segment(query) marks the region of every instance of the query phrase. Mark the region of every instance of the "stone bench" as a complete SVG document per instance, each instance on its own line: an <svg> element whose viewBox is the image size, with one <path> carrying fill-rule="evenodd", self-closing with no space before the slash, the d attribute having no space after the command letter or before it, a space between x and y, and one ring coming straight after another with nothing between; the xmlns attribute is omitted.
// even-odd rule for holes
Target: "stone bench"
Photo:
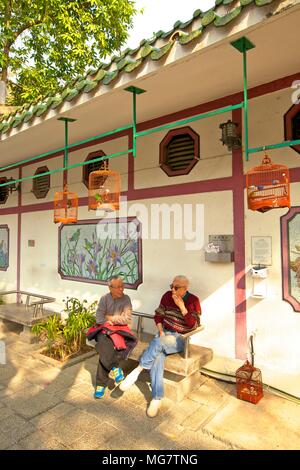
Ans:
<svg viewBox="0 0 300 470"><path fill-rule="evenodd" d="M19 324L23 326L23 330L19 337L24 341L30 343L34 341L34 336L31 332L31 327L36 323L54 314L53 312L44 308L44 305L51 302L55 302L55 298L20 290L13 290L11 291L4 291L0 292L1 297L8 295L15 294L16 296L16 302L1 304L0 307L0 317L1 319ZM25 296L25 302L23 299Z"/></svg>
<svg viewBox="0 0 300 470"><path fill-rule="evenodd" d="M165 362L164 384L165 392L165 396L179 402L202 381L200 369L213 358L213 353L212 349L196 345L190 343L191 338L196 334L200 333L205 327L201 325L196 329L189 333L182 335L185 340L184 352L172 354L167 356ZM129 372L136 364L142 353L148 346L154 335L143 332L143 318L153 319L153 315L141 312L132 311L133 315L137 317L137 325L136 329L138 340L138 344L129 356L130 361L124 364L125 371Z"/></svg>

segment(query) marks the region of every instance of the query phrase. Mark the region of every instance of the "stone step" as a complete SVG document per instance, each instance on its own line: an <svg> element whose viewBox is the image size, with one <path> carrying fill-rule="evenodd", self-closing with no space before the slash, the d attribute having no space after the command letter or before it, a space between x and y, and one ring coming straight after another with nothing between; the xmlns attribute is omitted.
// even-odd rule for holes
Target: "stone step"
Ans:
<svg viewBox="0 0 300 470"><path fill-rule="evenodd" d="M165 370L164 375L164 396L169 399L175 402L179 402L183 400L188 394L196 388L200 386L206 379L198 370L192 374L188 376L184 376L176 374L170 372ZM137 365L137 361L132 359L128 359L127 361L122 361L120 365L126 375L130 373ZM138 382L147 383L149 387L149 395L150 393L150 378L149 371L145 370L139 375Z"/></svg>
<svg viewBox="0 0 300 470"><path fill-rule="evenodd" d="M196 372L213 358L213 353L212 349L196 345L189 345L189 356L186 360L183 356L183 353L179 353L168 355L165 361L165 370L172 373L182 376L188 376ZM129 357L134 360L139 360L140 357L143 351L148 347L149 343L153 337L152 335L143 334L140 340L135 348L132 352Z"/></svg>

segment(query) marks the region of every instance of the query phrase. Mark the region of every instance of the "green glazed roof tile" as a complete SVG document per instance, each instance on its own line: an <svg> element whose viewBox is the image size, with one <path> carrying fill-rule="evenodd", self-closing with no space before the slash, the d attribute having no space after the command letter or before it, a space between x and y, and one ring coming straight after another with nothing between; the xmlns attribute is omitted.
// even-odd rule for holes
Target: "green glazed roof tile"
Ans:
<svg viewBox="0 0 300 470"><path fill-rule="evenodd" d="M172 28L172 29L166 32L162 35L162 39L164 39L168 37L174 32L174 28Z"/></svg>
<svg viewBox="0 0 300 470"><path fill-rule="evenodd" d="M74 89L71 89L69 93L66 97L66 101L72 101L72 99L74 99L79 93L79 92L76 88L72 88Z"/></svg>
<svg viewBox="0 0 300 470"><path fill-rule="evenodd" d="M202 11L201 9L197 9L193 14L193 17L194 19L200 16L201 16L202 12Z"/></svg>
<svg viewBox="0 0 300 470"><path fill-rule="evenodd" d="M117 67L117 68L119 71L126 67L126 65L130 64L135 62L135 60L127 56L125 58L118 62Z"/></svg>
<svg viewBox="0 0 300 470"><path fill-rule="evenodd" d="M33 116L33 112L31 111L26 111L25 115L23 119L24 122L28 122L32 117Z"/></svg>
<svg viewBox="0 0 300 470"><path fill-rule="evenodd" d="M54 98L53 96L52 102L50 107L52 108L50 109L54 109L56 108L61 104L63 100L62 100L61 96L55 96Z"/></svg>
<svg viewBox="0 0 300 470"><path fill-rule="evenodd" d="M42 103L38 105L37 108L36 112L36 116L41 116L47 109L48 108L46 104L44 103Z"/></svg>
<svg viewBox="0 0 300 470"><path fill-rule="evenodd" d="M207 12L206 12L202 18L202 25L205 27L212 23L215 19L216 15L215 11L212 9Z"/></svg>
<svg viewBox="0 0 300 470"><path fill-rule="evenodd" d="M221 17L217 16L216 17L214 21L214 25L217 27L224 26L237 17L241 12L242 7L238 7L236 8L227 14Z"/></svg>
<svg viewBox="0 0 300 470"><path fill-rule="evenodd" d="M182 29L186 28L187 27L191 24L193 23L194 19L194 18L191 19L183 23L181 23L179 27Z"/></svg>
<svg viewBox="0 0 300 470"><path fill-rule="evenodd" d="M179 40L179 43L182 45L187 44L195 39L201 35L202 31L202 27L199 29L194 31L187 35L181 36Z"/></svg>
<svg viewBox="0 0 300 470"><path fill-rule="evenodd" d="M103 69L100 69L97 73L95 77L94 78L94 79L97 83L103 79L107 73L108 72Z"/></svg>
<svg viewBox="0 0 300 470"><path fill-rule="evenodd" d="M98 83L96 81L88 80L88 82L84 88L83 91L84 93L88 93L97 87Z"/></svg>
<svg viewBox="0 0 300 470"><path fill-rule="evenodd" d="M272 3L273 0L255 0L255 4L258 6L264 6L268 4Z"/></svg>
<svg viewBox="0 0 300 470"><path fill-rule="evenodd" d="M81 80L75 84L75 88L79 91L83 90L85 87L90 81L91 80L84 79L82 80Z"/></svg>
<svg viewBox="0 0 300 470"><path fill-rule="evenodd" d="M111 83L117 76L118 75L118 71L117 69L111 72L107 72L107 73L102 82L103 84L107 85Z"/></svg>
<svg viewBox="0 0 300 470"><path fill-rule="evenodd" d="M1 131L2 133L6 133L10 127L10 123L6 122L1 125L2 127Z"/></svg>
<svg viewBox="0 0 300 470"><path fill-rule="evenodd" d="M21 115L16 115L18 116L15 116L11 123L12 127L14 128L18 126L22 121Z"/></svg>
<svg viewBox="0 0 300 470"><path fill-rule="evenodd" d="M152 46L148 43L147 42L144 46L143 48L142 46L141 52L141 56L142 58L146 58L153 50L154 49L153 46Z"/></svg>
<svg viewBox="0 0 300 470"><path fill-rule="evenodd" d="M136 69L136 68L140 66L143 60L141 59L139 59L135 61L127 65L126 64L125 71L125 72L129 73Z"/></svg>
<svg viewBox="0 0 300 470"><path fill-rule="evenodd" d="M158 49L153 51L150 56L152 60L158 60L161 58L170 50L174 43L174 41L168 43L164 46Z"/></svg>
<svg viewBox="0 0 300 470"><path fill-rule="evenodd" d="M241 6L245 6L253 2L255 0L240 0L240 2Z"/></svg>

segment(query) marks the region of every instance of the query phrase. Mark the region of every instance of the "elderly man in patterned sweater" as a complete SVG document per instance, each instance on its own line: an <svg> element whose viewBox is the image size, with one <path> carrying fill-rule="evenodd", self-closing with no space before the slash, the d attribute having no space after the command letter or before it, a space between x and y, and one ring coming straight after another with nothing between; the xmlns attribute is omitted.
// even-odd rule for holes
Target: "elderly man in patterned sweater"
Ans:
<svg viewBox="0 0 300 470"><path fill-rule="evenodd" d="M199 298L188 291L189 282L186 276L179 275L174 278L169 291L162 296L159 307L156 309L154 319L158 332L142 355L138 367L131 372L120 385L120 390L125 391L136 382L141 371L146 368L150 372L152 391L152 399L146 413L150 417L155 417L159 410L162 399L164 395L163 379L164 369L164 362L167 355L183 351L184 347L184 341L181 335L182 334L192 331L200 325L200 318L201 310Z"/></svg>

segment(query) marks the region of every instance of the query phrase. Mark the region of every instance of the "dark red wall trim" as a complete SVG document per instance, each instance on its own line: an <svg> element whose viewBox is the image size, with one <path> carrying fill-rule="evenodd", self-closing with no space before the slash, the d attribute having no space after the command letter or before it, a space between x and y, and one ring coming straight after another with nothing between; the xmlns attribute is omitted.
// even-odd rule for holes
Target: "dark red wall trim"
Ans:
<svg viewBox="0 0 300 470"><path fill-rule="evenodd" d="M235 345L236 357L240 359L245 359L247 350L247 330L246 299L245 266L245 228L244 191L243 162L243 153L241 148L233 151L232 159L233 189L233 222L234 244L234 260L235 282L234 280L235 290ZM234 110L232 114L232 120L240 125L238 130L241 135L242 123L242 114L241 110Z"/></svg>

